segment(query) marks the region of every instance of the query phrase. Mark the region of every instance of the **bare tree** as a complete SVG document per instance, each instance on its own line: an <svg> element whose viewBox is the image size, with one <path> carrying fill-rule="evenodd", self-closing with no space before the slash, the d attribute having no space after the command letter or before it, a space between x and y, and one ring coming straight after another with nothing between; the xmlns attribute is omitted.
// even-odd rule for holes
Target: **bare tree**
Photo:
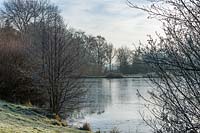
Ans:
<svg viewBox="0 0 200 133"><path fill-rule="evenodd" d="M3 5L5 6L1 9L1 17L4 19L9 20L9 22L13 24L18 30L25 32L27 32L27 29L28 25L32 24L36 22L38 22L42 20L45 12L44 11L48 9L49 5L47 0L40 1L42 0L7 0L9 1L5 1Z"/></svg>
<svg viewBox="0 0 200 133"><path fill-rule="evenodd" d="M112 62L116 54L116 49L114 49L113 44L108 44L106 50L106 59L109 65L109 71L112 71Z"/></svg>
<svg viewBox="0 0 200 133"><path fill-rule="evenodd" d="M96 42L95 46L97 54L97 63L100 67L101 66L105 63L105 56L106 46L106 42L105 38L101 36L97 36L96 38Z"/></svg>
<svg viewBox="0 0 200 133"><path fill-rule="evenodd" d="M131 63L130 70L131 68L130 72L133 74L145 74L145 75L151 72L152 71L150 67L144 62L144 58L147 56L142 52L142 50L141 46L135 47L135 50L132 51L131 59Z"/></svg>
<svg viewBox="0 0 200 133"><path fill-rule="evenodd" d="M90 52L94 59L94 62L96 66L97 74L102 74L102 70L104 65L106 62L106 47L107 43L105 38L101 36L93 37L94 36L89 36L88 38L89 48Z"/></svg>
<svg viewBox="0 0 200 133"><path fill-rule="evenodd" d="M81 81L77 78L80 76L79 70L80 66L80 55L81 53L80 40L73 35L66 27L63 22L62 18L56 8L54 8L55 10L50 14L50 18L48 18L43 22L42 29L44 30L38 32L41 37L36 36L36 39L40 38L39 47L36 47L35 53L40 53L39 59L35 61L41 66L40 68L41 72L39 72L41 80L41 85L47 89L48 96L49 100L49 107L53 113L60 114L65 110L72 110L78 108L83 96L84 96L85 89L81 88L79 82ZM38 60L42 60L39 63ZM32 41L34 42L35 37ZM36 49L39 48L39 50Z"/></svg>
<svg viewBox="0 0 200 133"><path fill-rule="evenodd" d="M155 132L164 133L169 133L167 132L176 133L200 133L200 103L199 99L200 93L200 81L199 83L200 75L200 55L200 44L200 33L200 23L199 16L200 4L199 0L159 0L153 4L150 8L140 7L136 6L129 2L129 5L132 7L141 9L147 12L153 17L157 18L163 22L163 26L165 33L166 37L158 36L160 41L156 41L151 38L148 41L149 46L145 49L146 57L146 62L153 67L155 71L153 76L158 76L158 79L150 78L157 87L151 92L150 92L152 100L147 100L151 103L150 110L153 115L153 119L147 120L147 123L153 128Z"/></svg>
<svg viewBox="0 0 200 133"><path fill-rule="evenodd" d="M117 63L118 61L119 65L120 72L125 73L130 73L128 72L129 70L129 66L130 62L131 52L127 47L122 47L118 49L117 52L117 56L116 54L117 58Z"/></svg>

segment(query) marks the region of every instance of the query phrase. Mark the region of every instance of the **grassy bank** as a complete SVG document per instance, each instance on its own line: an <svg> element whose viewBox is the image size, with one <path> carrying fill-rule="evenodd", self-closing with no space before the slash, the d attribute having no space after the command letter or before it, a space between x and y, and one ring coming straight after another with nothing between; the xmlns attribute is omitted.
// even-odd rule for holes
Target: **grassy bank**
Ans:
<svg viewBox="0 0 200 133"><path fill-rule="evenodd" d="M79 130L70 128L65 126L61 123L54 119L50 119L43 115L42 114L43 111L37 108L23 106L21 105L17 105L9 103L2 101L0 101L0 133L21 133L25 132L30 133L42 133L40 132L49 133L86 133L86 132Z"/></svg>

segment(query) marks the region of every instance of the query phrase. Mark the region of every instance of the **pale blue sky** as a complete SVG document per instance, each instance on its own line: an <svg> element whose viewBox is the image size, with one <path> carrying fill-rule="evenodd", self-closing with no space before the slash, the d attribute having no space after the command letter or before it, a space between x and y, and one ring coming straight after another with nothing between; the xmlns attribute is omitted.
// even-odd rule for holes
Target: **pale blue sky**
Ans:
<svg viewBox="0 0 200 133"><path fill-rule="evenodd" d="M138 44L139 41L144 42L147 40L147 35L151 34L151 35L155 36L155 32L158 31L159 33L161 24L155 20L146 19L148 15L141 11L135 9L131 9L126 3L126 0L50 0L54 3L59 6L62 12L62 16L63 16L66 23L67 24L75 29L79 29L86 32L87 34L100 35L104 36L108 41L113 43L116 47L125 46L131 46L132 43ZM132 0L133 3L140 5L145 5L149 3L145 0ZM1 4L5 0L0 0Z"/></svg>

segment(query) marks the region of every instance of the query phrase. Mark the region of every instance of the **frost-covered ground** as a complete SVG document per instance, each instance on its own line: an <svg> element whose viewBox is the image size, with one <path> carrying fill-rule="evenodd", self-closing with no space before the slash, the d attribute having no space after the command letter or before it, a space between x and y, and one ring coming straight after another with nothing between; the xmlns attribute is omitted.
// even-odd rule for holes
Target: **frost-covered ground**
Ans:
<svg viewBox="0 0 200 133"><path fill-rule="evenodd" d="M21 133L25 132L30 133L38 133L42 132L47 133L86 133L83 131L79 131L81 130L74 129L67 127L62 126L61 127L62 123L60 123L54 119L50 119L43 115L42 116L41 110L32 107L28 107L20 105L11 104L3 101L0 101L0 133Z"/></svg>

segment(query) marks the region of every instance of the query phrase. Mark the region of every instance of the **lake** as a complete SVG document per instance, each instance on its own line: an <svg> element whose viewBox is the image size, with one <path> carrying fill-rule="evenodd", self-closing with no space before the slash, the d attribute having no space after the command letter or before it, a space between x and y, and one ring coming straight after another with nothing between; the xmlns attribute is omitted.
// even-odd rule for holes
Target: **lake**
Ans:
<svg viewBox="0 0 200 133"><path fill-rule="evenodd" d="M142 95L148 97L147 91L152 89L153 87L150 81L146 78L133 78L111 79L106 79L100 78L98 79L86 79L84 83L89 90L87 96L88 100L87 101L87 107L83 108L79 113L74 113L73 117L73 125L77 126L81 125L86 122L91 125L93 131L99 131L97 130L105 131L109 131L115 127L116 127L123 133L149 133L150 129L143 121L141 117L139 112L143 112L145 109L144 105L144 101L137 96L137 90L139 90Z"/></svg>

